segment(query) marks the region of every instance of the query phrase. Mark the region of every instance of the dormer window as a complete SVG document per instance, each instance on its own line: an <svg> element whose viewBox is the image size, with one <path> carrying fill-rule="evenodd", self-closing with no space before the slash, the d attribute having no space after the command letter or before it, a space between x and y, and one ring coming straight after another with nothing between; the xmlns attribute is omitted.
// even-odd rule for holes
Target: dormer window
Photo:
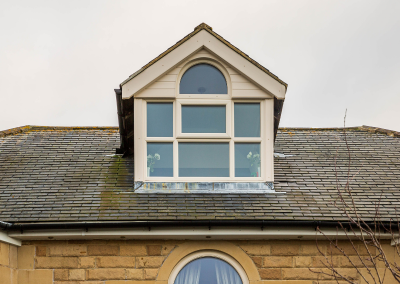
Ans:
<svg viewBox="0 0 400 284"><path fill-rule="evenodd" d="M231 91L232 85L229 73L222 65L214 61L201 59L190 62L181 69L181 76L177 76L178 91L175 98L166 99L152 98L143 99L145 123L144 151L145 157L143 181L171 181L194 182L217 181L225 182L242 181L249 181L260 182L265 180L265 154L262 150L264 142L262 137L266 135L265 125L261 118L265 116L267 112L264 100L256 99L233 99Z"/></svg>
<svg viewBox="0 0 400 284"><path fill-rule="evenodd" d="M169 189L198 188L203 185L205 189L213 188L233 188L260 189L271 188L273 180L273 152L274 130L278 124L279 114L282 104L276 105L275 100L284 98L287 86L270 72L208 29L195 31L192 37L187 38L145 66L122 83L122 100L133 107L133 126L128 114L124 113L125 121L119 121L123 128L120 151L127 155L134 154L135 172L135 188L148 189ZM124 152L125 144L135 149Z"/></svg>

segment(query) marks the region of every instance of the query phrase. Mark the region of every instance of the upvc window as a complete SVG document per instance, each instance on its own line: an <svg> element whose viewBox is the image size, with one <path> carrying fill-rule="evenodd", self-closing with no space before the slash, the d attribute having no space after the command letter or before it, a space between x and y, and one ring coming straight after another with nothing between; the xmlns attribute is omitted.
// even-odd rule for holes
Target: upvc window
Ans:
<svg viewBox="0 0 400 284"><path fill-rule="evenodd" d="M215 67L203 63L188 68L181 78L180 92L176 99L166 100L146 100L145 106L146 130L145 138L147 163L145 172L147 181L258 181L262 181L265 164L265 155L262 151L264 142L262 138L265 134L263 118L265 113L263 100L232 100L229 91L229 86L223 74ZM220 73L219 79L212 82L205 82L199 79L202 70L211 70L214 75ZM184 97L179 96L184 91ZM213 97L201 98L208 95ZM189 99L190 94L195 96ZM208 80L208 76L202 76ZM215 94L216 90L221 93ZM192 83L195 87L191 88Z"/></svg>

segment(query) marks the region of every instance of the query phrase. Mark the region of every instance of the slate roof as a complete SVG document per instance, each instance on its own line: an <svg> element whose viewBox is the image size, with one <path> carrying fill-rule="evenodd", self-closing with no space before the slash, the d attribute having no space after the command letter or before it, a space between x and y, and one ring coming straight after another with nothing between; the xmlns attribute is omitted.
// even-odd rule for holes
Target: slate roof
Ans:
<svg viewBox="0 0 400 284"><path fill-rule="evenodd" d="M280 129L276 140L275 151L289 156L275 158L276 193L266 194L151 194L135 193L133 186L133 159L113 155L119 144L118 128L24 127L0 132L0 221L20 223L33 222L136 220L220 220L226 219L303 220L345 220L340 212L332 205L337 197L334 164L335 156L338 149L337 164L340 183L346 179L348 158L342 129ZM359 211L368 219L373 218L376 202L381 202L381 213L384 218L395 215L395 208L400 206L400 133L365 127L346 129L353 163L351 174L358 172L351 184Z"/></svg>

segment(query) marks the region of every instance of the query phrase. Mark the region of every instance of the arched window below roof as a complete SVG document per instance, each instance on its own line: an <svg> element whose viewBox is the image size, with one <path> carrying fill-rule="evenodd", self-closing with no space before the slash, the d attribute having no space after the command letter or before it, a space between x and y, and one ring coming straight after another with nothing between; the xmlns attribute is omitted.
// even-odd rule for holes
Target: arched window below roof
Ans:
<svg viewBox="0 0 400 284"><path fill-rule="evenodd" d="M221 71L215 67L209 64L201 63L189 68L183 75L180 82L180 94L227 94L227 83L225 78Z"/></svg>
<svg viewBox="0 0 400 284"><path fill-rule="evenodd" d="M229 264L225 261L218 258L212 257L203 257L194 260L185 265L179 272L173 284L243 284L242 280L237 271Z"/></svg>

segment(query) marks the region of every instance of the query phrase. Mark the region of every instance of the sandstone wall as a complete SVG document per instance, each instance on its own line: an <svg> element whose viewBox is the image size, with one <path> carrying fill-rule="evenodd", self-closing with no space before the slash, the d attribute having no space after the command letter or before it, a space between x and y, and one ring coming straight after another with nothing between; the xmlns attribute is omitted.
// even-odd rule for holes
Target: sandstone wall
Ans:
<svg viewBox="0 0 400 284"><path fill-rule="evenodd" d="M17 284L17 248L18 247L1 242L0 243L0 284Z"/></svg>
<svg viewBox="0 0 400 284"><path fill-rule="evenodd" d="M310 271L310 267L316 270L324 269L324 259L318 251L315 241L243 241L221 242L214 241L206 242L185 241L54 241L33 241L25 242L18 249L13 246L2 244L0 254L0 284L120 284L167 284L167 277L174 265L170 258L178 260L188 254L190 247L202 247L202 244L213 244L215 248L222 248L227 254L231 250L241 251L245 257L236 260L240 263L248 262L253 267L250 284L316 284L318 279L323 284L337 283L326 276L317 274ZM361 279L347 258L337 251L333 251L333 259L335 266L340 272L350 277ZM358 266L363 267L351 245L342 245L346 252ZM331 253L328 243L320 242L319 247L323 253ZM356 244L358 252L367 259L367 253L361 244ZM385 244L389 252L389 257L394 260L394 251L390 244ZM387 277L386 283L397 283Z"/></svg>

